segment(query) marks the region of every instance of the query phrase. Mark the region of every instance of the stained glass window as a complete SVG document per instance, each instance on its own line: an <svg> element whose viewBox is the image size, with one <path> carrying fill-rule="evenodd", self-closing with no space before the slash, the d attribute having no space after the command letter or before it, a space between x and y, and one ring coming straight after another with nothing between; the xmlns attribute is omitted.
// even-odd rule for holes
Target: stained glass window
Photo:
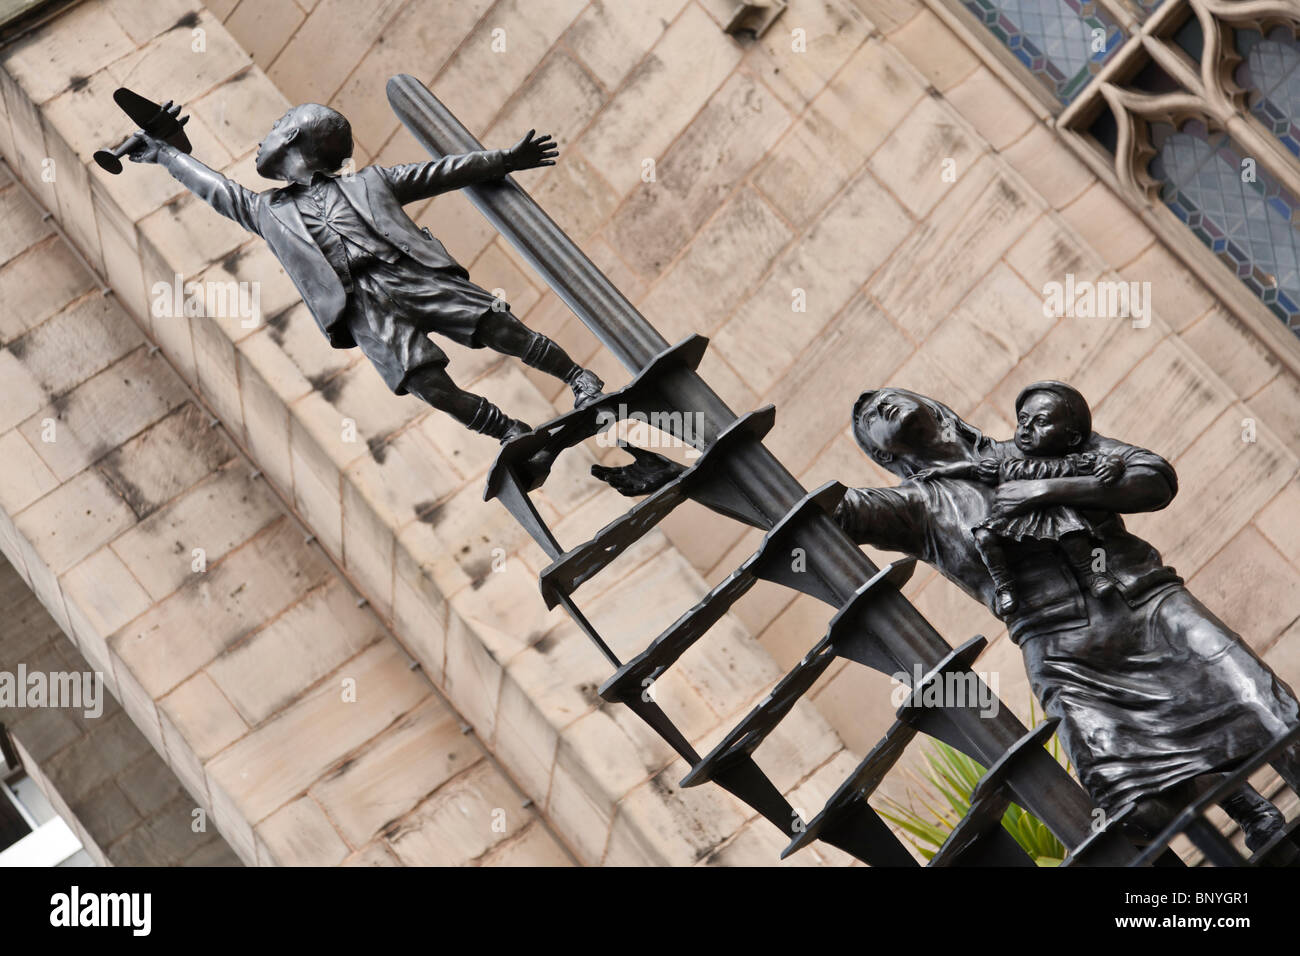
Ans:
<svg viewBox="0 0 1300 956"><path fill-rule="evenodd" d="M1220 260L1271 310L1300 337L1300 201L1251 159L1224 133L1210 133L1202 123L1191 121L1176 130L1168 124L1154 123L1151 127L1151 141L1157 152L1150 165L1151 175L1162 184L1161 199Z"/></svg>
<svg viewBox="0 0 1300 956"><path fill-rule="evenodd" d="M1095 0L961 0L964 4L1005 47L1064 103L1069 103L1120 47L1125 37L1124 31Z"/></svg>
<svg viewBox="0 0 1300 956"><path fill-rule="evenodd" d="M1141 19L1146 19L1160 7L1164 0L1131 0L1132 5Z"/></svg>
<svg viewBox="0 0 1300 956"><path fill-rule="evenodd" d="M1250 112L1293 153L1300 157L1300 47L1288 27L1276 27L1266 37L1254 30L1239 29L1235 31L1236 48L1243 58L1235 74L1236 83L1250 92L1248 103Z"/></svg>

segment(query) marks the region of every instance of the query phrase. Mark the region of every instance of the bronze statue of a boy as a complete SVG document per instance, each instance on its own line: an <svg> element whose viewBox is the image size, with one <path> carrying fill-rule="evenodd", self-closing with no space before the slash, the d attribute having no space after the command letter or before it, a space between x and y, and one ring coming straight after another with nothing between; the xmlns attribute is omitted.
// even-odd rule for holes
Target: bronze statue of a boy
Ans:
<svg viewBox="0 0 1300 956"><path fill-rule="evenodd" d="M259 174L288 184L256 194L170 145L141 131L138 144L129 154L132 161L161 164L174 178L218 212L265 239L301 294L323 333L335 348L359 347L397 395L411 393L475 431L506 441L531 427L510 417L485 398L460 389L446 372L448 357L427 335L434 331L470 348L489 347L562 380L572 388L578 408L598 398L604 385L594 373L577 365L556 342L527 328L500 299L469 281L468 273L427 230L417 227L402 209L405 204L526 169L554 165L558 151L551 138L531 131L510 149L482 151L394 167L368 166L351 175L335 175L353 152L351 125L340 113L317 103L291 107L260 143L255 161Z"/></svg>

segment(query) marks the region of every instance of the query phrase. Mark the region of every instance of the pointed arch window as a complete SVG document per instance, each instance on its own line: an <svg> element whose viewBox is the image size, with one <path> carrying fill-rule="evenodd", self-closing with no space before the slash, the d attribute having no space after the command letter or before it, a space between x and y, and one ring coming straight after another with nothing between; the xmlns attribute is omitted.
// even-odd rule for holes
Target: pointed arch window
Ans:
<svg viewBox="0 0 1300 956"><path fill-rule="evenodd" d="M1235 46L1242 59L1233 78L1248 93L1248 104L1251 114L1295 155L1300 156L1300 44L1291 30L1284 26L1277 26L1266 36L1256 29L1239 29L1235 31Z"/></svg>
<svg viewBox="0 0 1300 956"><path fill-rule="evenodd" d="M926 0L1059 134L1103 180L1109 183L1218 295L1298 375L1300 365L1300 2L1285 0Z"/></svg>
<svg viewBox="0 0 1300 956"><path fill-rule="evenodd" d="M1080 92L1119 48L1126 35L1107 11L1094 0L964 0L966 7L1007 50L1041 83L1063 103L1068 103Z"/></svg>
<svg viewBox="0 0 1300 956"><path fill-rule="evenodd" d="M1166 205L1216 257L1238 277L1262 303L1292 330L1300 329L1300 233L1297 229L1299 201L1270 174L1252 167L1251 158L1224 133L1211 134L1203 123L1188 121L1179 129L1164 123L1151 124L1150 139L1156 153L1149 166L1153 179L1161 183L1160 196Z"/></svg>

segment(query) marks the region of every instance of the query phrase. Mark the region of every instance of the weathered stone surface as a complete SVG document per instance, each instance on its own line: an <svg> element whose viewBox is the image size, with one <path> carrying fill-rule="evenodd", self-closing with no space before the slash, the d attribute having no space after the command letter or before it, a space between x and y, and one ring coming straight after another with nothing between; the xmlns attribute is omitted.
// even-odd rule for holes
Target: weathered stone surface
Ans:
<svg viewBox="0 0 1300 956"><path fill-rule="evenodd" d="M1163 341L1131 371L1102 402L1093 401L1095 427L1104 434L1121 435L1130 443L1159 450L1162 455L1174 461L1228 406L1232 396L1189 349L1181 348L1172 337ZM1178 409L1178 415L1173 420L1152 416L1151 409L1161 406Z"/></svg>
<svg viewBox="0 0 1300 956"><path fill-rule="evenodd" d="M1127 522L1140 535L1158 543L1165 560L1175 566L1185 577L1191 575L1222 548L1260 508L1270 501L1296 473L1296 459L1273 435L1261 429L1255 442L1243 442L1244 421L1251 417L1245 407L1238 404L1227 408L1175 462L1180 474L1179 494L1168 508L1155 514L1134 516Z"/></svg>
<svg viewBox="0 0 1300 956"><path fill-rule="evenodd" d="M92 288L90 277L79 267L69 249L56 238L50 238L12 258L0 268L0 338L7 344L46 319Z"/></svg>
<svg viewBox="0 0 1300 956"><path fill-rule="evenodd" d="M945 92L945 96L990 146L1000 151L1019 140L1037 126L1036 116L989 68L981 67L972 72L965 80Z"/></svg>
<svg viewBox="0 0 1300 956"><path fill-rule="evenodd" d="M916 218L924 219L940 199L955 188L962 175L971 169L987 149L987 144L972 134L961 117L948 105L933 97L922 97L868 161L868 167L879 180L892 191Z"/></svg>
<svg viewBox="0 0 1300 956"><path fill-rule="evenodd" d="M248 469L240 463L231 463L156 511L113 541L112 548L125 561L153 599L159 600L172 593L194 574L195 548L202 549L202 559L205 563L218 561L232 549L252 537L281 513L278 503L264 485L251 478Z"/></svg>
<svg viewBox="0 0 1300 956"><path fill-rule="evenodd" d="M520 808L520 796L489 762L481 761L441 789L422 804L413 815L387 834L389 846L403 863L410 866L462 865L483 856L485 852L519 832L532 820L533 812Z"/></svg>
<svg viewBox="0 0 1300 956"><path fill-rule="evenodd" d="M250 726L256 726L296 698L304 686L309 686L382 636L382 627L370 612L358 607L349 589L336 579L315 590L213 662L206 671Z"/></svg>
<svg viewBox="0 0 1300 956"><path fill-rule="evenodd" d="M649 0L643 3L622 3L615 0L595 0L577 19L564 35L564 43L577 54L605 88L611 91L618 87L626 75L657 42L686 5L685 0Z"/></svg>
<svg viewBox="0 0 1300 956"><path fill-rule="evenodd" d="M79 474L31 505L16 516L15 526L38 550L55 573L62 573L114 537L133 521L130 509L98 473L87 471Z"/></svg>
<svg viewBox="0 0 1300 956"><path fill-rule="evenodd" d="M296 602L302 594L324 582L330 570L321 555L303 543L294 525L283 519L191 581L110 639L110 646L134 672L152 696L159 697L286 607Z"/></svg>
<svg viewBox="0 0 1300 956"><path fill-rule="evenodd" d="M310 791L350 843L360 846L382 831L387 831L428 795L481 759L481 751L473 737L461 732L458 715L433 696L372 741L362 754L327 775Z"/></svg>
<svg viewBox="0 0 1300 956"><path fill-rule="evenodd" d="M642 115L621 112L615 120L607 109L582 139L584 154L620 194L631 193L625 205L616 213L606 233L612 247L634 268L646 276L658 276L731 192L737 180L750 170L791 121L788 112L758 81L742 72L731 76L710 98L680 137L661 156L646 146L630 145L617 151L603 140L604 126L619 122L630 128L626 136L635 136L642 127ZM654 181L641 183L642 158L654 160ZM652 55L639 69L657 75L668 67L657 64ZM691 7L673 29L681 30ZM692 71L687 74L705 82L707 78Z"/></svg>
<svg viewBox="0 0 1300 956"><path fill-rule="evenodd" d="M628 193L641 177L643 160L666 158L663 153L679 132L683 130L740 60L740 51L730 44L717 44L714 25L695 4L688 6L643 61L631 72L617 98L595 120L582 139L588 159L621 195ZM651 115L657 119L650 125L645 120Z"/></svg>
<svg viewBox="0 0 1300 956"><path fill-rule="evenodd" d="M945 93L978 68L979 62L974 53L953 33L941 25L936 15L923 7L918 13L890 35L890 41L927 79L937 89Z"/></svg>
<svg viewBox="0 0 1300 956"><path fill-rule="evenodd" d="M206 672L200 672L160 700L159 707L162 717L180 732L184 746L202 759L207 759L242 737L248 731L248 726Z"/></svg>
<svg viewBox="0 0 1300 956"><path fill-rule="evenodd" d="M6 223L5 233L0 238L0 265L6 263L27 248L50 234L52 230L48 224L42 220L40 212L20 187L11 183L0 189L0 219Z"/></svg>
<svg viewBox="0 0 1300 956"><path fill-rule="evenodd" d="M155 425L118 447L98 463L102 472L139 518L146 517L219 467L232 461L236 453L220 430L212 427L206 414L192 403L188 403Z"/></svg>
<svg viewBox="0 0 1300 956"><path fill-rule="evenodd" d="M101 635L111 633L148 608L151 599L117 555L109 548L102 548L62 576L61 583L66 601L74 603L78 612L95 633Z"/></svg>
<svg viewBox="0 0 1300 956"><path fill-rule="evenodd" d="M827 83L867 38L872 26L850 0L821 0L815 3L796 0L777 25L755 43L746 59L752 67L792 110L802 109Z"/></svg>
<svg viewBox="0 0 1300 956"><path fill-rule="evenodd" d="M575 58L558 49L545 59L520 92L501 112L492 126L479 139L489 147L513 145L530 128L551 134L562 151L579 135L606 102L606 94ZM536 174L524 173L523 181L531 182Z"/></svg>
<svg viewBox="0 0 1300 956"><path fill-rule="evenodd" d="M586 6L581 0L549 0L545 3L529 4L519 0L506 0L493 6L463 38L462 45L436 79L439 96L470 129L483 130L542 60L555 41Z"/></svg>
<svg viewBox="0 0 1300 956"><path fill-rule="evenodd" d="M1247 525L1189 581L1189 588L1220 617L1233 622L1234 629L1258 652L1263 652L1295 619L1295 609L1300 599L1300 575L1256 529ZM1250 581L1250 588L1242 588L1242 581Z"/></svg>
<svg viewBox="0 0 1300 956"><path fill-rule="evenodd" d="M110 63L134 51L136 45L102 3L83 5L67 15L68 19L58 30L37 31L5 52L3 66L22 86L35 103L43 103L80 78L96 72Z"/></svg>
<svg viewBox="0 0 1300 956"><path fill-rule="evenodd" d="M189 395L165 363L155 360L142 347L68 392L58 396L22 424L22 432L32 446L56 475L65 480L98 461L125 441L166 416L189 399Z"/></svg>
<svg viewBox="0 0 1300 956"><path fill-rule="evenodd" d="M349 117L356 139L374 151L381 148L399 125L384 95L384 86L390 76L401 70L413 73L426 83L438 74L470 29L491 6L490 0L473 0L448 6L435 0L417 0L402 6L388 24L381 24L376 44L362 57L341 88L334 95L329 104ZM318 9L312 12L312 20L328 14L328 9ZM308 61L299 66L309 73L314 64ZM277 84L283 89L295 89L294 85Z"/></svg>
<svg viewBox="0 0 1300 956"><path fill-rule="evenodd" d="M0 460L5 461L5 468L0 474L0 508L10 513L16 513L58 485L58 480L18 431L12 430L0 435Z"/></svg>
<svg viewBox="0 0 1300 956"><path fill-rule="evenodd" d="M207 767L210 780L223 789L246 820L258 822L286 801L307 788L344 755L366 742L428 695L428 687L421 677L409 670L392 642L382 642L362 653L281 714L222 752ZM344 681L355 681L355 701L346 701Z"/></svg>
<svg viewBox="0 0 1300 956"><path fill-rule="evenodd" d="M703 229L673 266L657 283L642 305L642 310L665 338L673 343L692 333L707 334L723 323L792 238L791 230L755 190L745 189L737 192Z"/></svg>
<svg viewBox="0 0 1300 956"><path fill-rule="evenodd" d="M349 848L340 837L319 805L310 797L302 797L271 815L256 828L256 834L268 852L271 864L283 866L331 866L340 863L350 853Z"/></svg>
<svg viewBox="0 0 1300 956"><path fill-rule="evenodd" d="M127 319L116 299L91 292L24 335L8 343L8 347L50 397L61 395L120 359L140 345L143 339L137 327Z"/></svg>
<svg viewBox="0 0 1300 956"><path fill-rule="evenodd" d="M1031 198L1021 193L992 163L980 162L963 174L959 171L957 183L935 206L933 214L898 247L889 263L871 281L869 290L907 333L919 338L929 333L941 318L965 296L1007 248L1020 237L1039 212Z"/></svg>
<svg viewBox="0 0 1300 956"><path fill-rule="evenodd" d="M745 380L759 395L766 392L893 250L895 244L913 228L907 213L869 173L863 173L834 201L809 232L776 263L768 278L717 334L714 347L733 367L746 369ZM863 235L861 223L872 222L870 233Z"/></svg>

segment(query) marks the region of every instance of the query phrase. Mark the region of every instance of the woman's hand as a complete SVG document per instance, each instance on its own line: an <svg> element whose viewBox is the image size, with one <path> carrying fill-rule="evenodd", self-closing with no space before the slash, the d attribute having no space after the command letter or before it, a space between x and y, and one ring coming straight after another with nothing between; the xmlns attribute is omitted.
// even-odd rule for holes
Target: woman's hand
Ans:
<svg viewBox="0 0 1300 956"><path fill-rule="evenodd" d="M1008 517L1038 508L1049 503L1050 487L1045 480L1016 480L1002 483L996 487L991 508L994 514L999 517Z"/></svg>

